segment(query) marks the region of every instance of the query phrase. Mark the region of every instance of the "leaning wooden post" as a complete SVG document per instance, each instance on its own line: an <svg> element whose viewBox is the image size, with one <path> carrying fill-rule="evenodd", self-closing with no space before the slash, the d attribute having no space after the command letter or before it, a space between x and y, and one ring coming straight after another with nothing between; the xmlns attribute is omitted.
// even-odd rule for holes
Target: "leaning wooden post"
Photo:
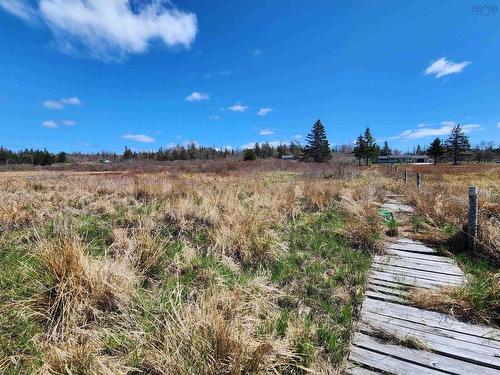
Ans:
<svg viewBox="0 0 500 375"><path fill-rule="evenodd" d="M416 183L417 189L420 189L421 181L421 177L420 173L417 173L416 178Z"/></svg>
<svg viewBox="0 0 500 375"><path fill-rule="evenodd" d="M478 226L478 190L476 186L471 186L468 188L469 198L468 227L468 249L473 250L475 246L477 238Z"/></svg>
<svg viewBox="0 0 500 375"><path fill-rule="evenodd" d="M404 182L407 182L408 178L408 172L406 169L404 172Z"/></svg>

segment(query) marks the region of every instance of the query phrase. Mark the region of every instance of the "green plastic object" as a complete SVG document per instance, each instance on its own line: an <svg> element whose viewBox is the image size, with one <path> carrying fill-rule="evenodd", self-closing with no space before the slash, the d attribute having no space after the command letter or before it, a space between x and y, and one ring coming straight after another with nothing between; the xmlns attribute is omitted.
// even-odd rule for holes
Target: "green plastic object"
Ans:
<svg viewBox="0 0 500 375"><path fill-rule="evenodd" d="M384 218L385 221L389 221L394 220L394 216L392 212L389 210L381 208L381 209L378 210L378 214L383 218Z"/></svg>

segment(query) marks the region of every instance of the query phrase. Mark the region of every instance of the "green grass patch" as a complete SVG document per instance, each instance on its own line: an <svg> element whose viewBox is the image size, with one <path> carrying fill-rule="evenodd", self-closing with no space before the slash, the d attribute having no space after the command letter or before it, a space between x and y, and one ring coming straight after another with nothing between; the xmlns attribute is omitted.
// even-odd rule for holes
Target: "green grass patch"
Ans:
<svg viewBox="0 0 500 375"><path fill-rule="evenodd" d="M278 334L282 333L286 316L286 325L292 319L296 319L296 324L302 324L297 311L298 301L307 306L308 312L308 327L304 327L304 333L296 344L297 353L303 358L301 365L305 366L312 361L310 357L314 351L310 346L321 346L332 362L339 364L346 352L351 332L354 312L362 299L362 290L371 261L369 254L352 249L342 237L337 234L342 225L341 217L332 209L324 212L307 214L294 224L290 232L289 255L275 262L271 268L271 280L288 290L288 295L282 306L287 315L281 315L276 327Z"/></svg>

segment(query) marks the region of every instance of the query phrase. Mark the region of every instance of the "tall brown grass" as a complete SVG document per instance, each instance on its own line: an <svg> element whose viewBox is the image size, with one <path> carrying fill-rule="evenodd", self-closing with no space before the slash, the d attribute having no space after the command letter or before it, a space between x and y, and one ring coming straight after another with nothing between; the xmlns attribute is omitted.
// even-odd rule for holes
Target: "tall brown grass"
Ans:
<svg viewBox="0 0 500 375"><path fill-rule="evenodd" d="M29 359L38 364L40 373L132 374L136 373L169 374L187 373L216 374L299 373L305 371L295 350L298 338L306 328L293 322L280 336L263 328L279 320L283 291L269 280L269 265L288 254L287 234L291 224L302 214L333 208L342 214L344 224L339 234L357 248L373 252L380 250L381 232L376 216L376 208L383 195L383 180L373 175L352 176L347 166L336 167L328 164L304 173L304 168L267 172L269 165L247 166L242 169L193 174L192 164L185 172L137 173L17 172L0 176L0 227L3 232L22 237L30 257L37 258L36 281L40 294L14 302L31 312L40 322L44 332L32 341L42 357ZM308 371L332 373L337 370L316 347L316 353ZM14 362L12 358L0 359L0 371ZM208 256L217 261L217 266L205 266L202 261ZM1 308L13 308L14 301L7 301ZM334 179L340 174L347 179ZM36 176L36 185L30 178Z"/></svg>
<svg viewBox="0 0 500 375"><path fill-rule="evenodd" d="M468 206L468 186L474 185L479 187L479 227L478 245L476 249L477 255L491 261L496 264L500 264L500 192L499 188L500 174L500 168L493 165L470 165L454 167L453 166L415 166L410 168L412 181L416 172L422 173L422 186L418 191L413 181L406 183L399 181L390 182L389 189L405 195L407 201L416 208L416 213L432 230L426 232L423 236L428 240L439 242L445 242L449 236L449 231L445 230L451 226L458 235L457 241L450 242L452 249L463 250L466 245Z"/></svg>

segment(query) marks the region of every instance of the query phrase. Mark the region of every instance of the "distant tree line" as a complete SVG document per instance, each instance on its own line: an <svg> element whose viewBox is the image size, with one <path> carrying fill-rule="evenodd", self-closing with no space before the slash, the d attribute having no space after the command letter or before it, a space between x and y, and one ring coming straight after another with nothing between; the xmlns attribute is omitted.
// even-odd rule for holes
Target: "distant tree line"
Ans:
<svg viewBox="0 0 500 375"><path fill-rule="evenodd" d="M432 143L426 148L419 145L413 150L413 154L418 155L427 155L432 158L435 164L441 161L451 161L455 166L462 161L491 162L495 157L500 157L500 146L495 148L494 142L482 143L474 148L471 147L469 138L464 132L460 124L456 124L451 130L449 135L444 141L439 138L434 139ZM384 141L383 147L378 146L368 127L363 134L359 135L352 150L353 154L358 160L360 166L363 161L367 166L370 161L376 162L380 156L401 155L401 151L391 150L387 141Z"/></svg>
<svg viewBox="0 0 500 375"><path fill-rule="evenodd" d="M299 142L275 145L265 142L256 142L253 147L241 151L230 148L222 148L201 146L193 142L184 146L179 145L168 148L161 148L156 151L133 151L127 146L122 154L104 152L95 154L71 154L72 160L94 160L98 157L102 160L149 160L164 161L187 160L212 160L226 158L242 158L247 161L271 158L291 158L303 161L318 162L325 162L331 159L333 151L347 155L352 154L358 159L359 165L377 161L380 156L402 155L401 151L391 149L386 140L380 148L371 132L370 128L366 128L364 132L358 136L354 144L341 145L332 150L330 146L325 129L321 121L317 119L306 139L306 143L303 147ZM450 161L456 164L464 160L482 162L488 162L500 157L500 145L496 147L494 142L482 143L472 148L468 137L463 131L459 124L452 128L448 137L444 140L437 138L427 147L416 146L412 154L427 155L433 159L435 164L441 161ZM58 163L64 163L68 161L68 155L64 152L53 154L45 149L41 150L27 149L16 152L0 147L0 164L30 164L43 166Z"/></svg>
<svg viewBox="0 0 500 375"><path fill-rule="evenodd" d="M147 159L161 161L190 160L199 159L206 159L204 160L224 158L235 155L235 151L231 149L223 149L212 147L199 146L194 143L192 143L186 146L177 146L169 148L161 148L156 151L138 151L140 152L133 151L126 146L121 158L125 160L132 159Z"/></svg>
<svg viewBox="0 0 500 375"><path fill-rule="evenodd" d="M0 147L0 164L28 164L44 166L49 165L56 163L63 163L67 162L67 155L64 151L57 154L51 153L45 149L41 150L27 149L20 151L14 152L3 147Z"/></svg>

